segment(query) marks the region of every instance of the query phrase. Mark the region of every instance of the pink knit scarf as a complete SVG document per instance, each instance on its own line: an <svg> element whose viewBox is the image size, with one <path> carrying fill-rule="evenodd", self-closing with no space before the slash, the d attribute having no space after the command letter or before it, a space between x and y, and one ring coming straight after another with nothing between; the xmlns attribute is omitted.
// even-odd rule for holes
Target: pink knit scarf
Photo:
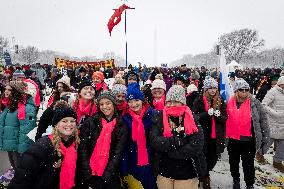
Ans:
<svg viewBox="0 0 284 189"><path fill-rule="evenodd" d="M216 137L216 125L214 116L210 116L212 117L212 127L211 138L215 139ZM206 112L207 111L209 110L209 105L207 100L205 96L203 96L203 100Z"/></svg>
<svg viewBox="0 0 284 189"><path fill-rule="evenodd" d="M91 157L90 160L90 166L92 171L92 175L102 176L107 165L109 160L109 156L111 141L111 136L112 132L115 127L116 123L116 119L108 123L107 122L105 119L102 119L102 130L99 137L98 136L97 142Z"/></svg>
<svg viewBox="0 0 284 189"><path fill-rule="evenodd" d="M185 132L187 135L191 135L193 133L198 131L191 111L189 107L184 105L185 106L171 107L165 107L163 113L163 114L164 133L164 137L171 137L172 135L171 131L173 130L170 128L169 119L169 115L174 116L181 116L184 114L185 114L184 121Z"/></svg>
<svg viewBox="0 0 284 189"><path fill-rule="evenodd" d="M60 146L61 152L64 158L61 166L60 175L60 189L72 189L70 188L74 187L75 179L76 166L77 156L77 152L75 148L75 144L73 141L73 144L67 148L64 146L62 142L60 142ZM51 141L53 141L53 135L50 135L48 136Z"/></svg>
<svg viewBox="0 0 284 189"><path fill-rule="evenodd" d="M117 106L118 110L122 111L122 116L124 116L127 111L127 103L124 101L122 104Z"/></svg>
<svg viewBox="0 0 284 189"><path fill-rule="evenodd" d="M164 109L165 101L165 95L163 95L162 98L157 100L158 99L154 99L153 101L153 105L157 111L158 109L159 111Z"/></svg>
<svg viewBox="0 0 284 189"><path fill-rule="evenodd" d="M94 115L96 111L96 107L95 103L89 102L85 105L85 104L83 99L79 99L78 106L75 101L73 108L76 110L77 114L77 122L80 123L82 116L92 116Z"/></svg>
<svg viewBox="0 0 284 189"><path fill-rule="evenodd" d="M138 165L140 166L144 166L148 164L148 154L146 146L146 139L144 125L142 120L144 115L147 110L147 107L145 106L144 105L141 112L140 115L138 115L131 110L132 109L129 109L129 113L132 118L132 140L136 142L137 142L138 154Z"/></svg>

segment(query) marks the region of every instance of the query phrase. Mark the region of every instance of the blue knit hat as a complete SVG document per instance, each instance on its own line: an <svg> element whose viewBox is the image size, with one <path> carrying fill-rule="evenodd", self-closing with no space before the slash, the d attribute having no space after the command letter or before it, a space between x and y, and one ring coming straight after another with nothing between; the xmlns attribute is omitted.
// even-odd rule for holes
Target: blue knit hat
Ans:
<svg viewBox="0 0 284 189"><path fill-rule="evenodd" d="M134 99L138 99L142 101L144 101L144 97L142 92L141 92L139 84L135 82L136 83L132 83L128 85L126 100L127 101Z"/></svg>
<svg viewBox="0 0 284 189"><path fill-rule="evenodd" d="M13 74L13 78L16 79L20 77L23 77L24 79L25 75L24 72L20 70L16 70Z"/></svg>

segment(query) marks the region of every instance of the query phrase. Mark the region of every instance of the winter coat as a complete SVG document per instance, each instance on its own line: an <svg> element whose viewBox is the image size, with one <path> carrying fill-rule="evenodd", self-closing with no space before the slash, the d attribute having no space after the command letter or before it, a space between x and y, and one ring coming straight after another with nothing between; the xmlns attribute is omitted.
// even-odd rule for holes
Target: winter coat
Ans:
<svg viewBox="0 0 284 189"><path fill-rule="evenodd" d="M36 106L31 96L27 101L26 105L25 106L25 119L23 120L19 120L18 117L18 109L17 109L13 112L9 111L8 107L6 107L3 111L0 116L0 150L5 151L15 151L19 153L24 153L33 142L32 140L28 138L27 134L36 127Z"/></svg>
<svg viewBox="0 0 284 189"><path fill-rule="evenodd" d="M266 85L263 85L256 95L256 97L255 98L259 100L261 103L269 90L270 90L271 86L268 84L264 84Z"/></svg>
<svg viewBox="0 0 284 189"><path fill-rule="evenodd" d="M42 137L42 134L46 132L46 128L47 129L49 125L52 125L52 121L54 113L53 108L53 106L52 106L50 107L49 107L45 110L40 118L38 125L37 132L35 138L37 140Z"/></svg>
<svg viewBox="0 0 284 189"><path fill-rule="evenodd" d="M61 168L54 168L54 164L60 159L57 154L54 148L50 139L46 136L33 143L30 147L22 156L21 160L19 161L19 165L15 173L15 175L8 187L8 189L59 189L60 177L60 172ZM72 141L64 142L62 143L67 147L73 143L74 139Z"/></svg>
<svg viewBox="0 0 284 189"><path fill-rule="evenodd" d="M166 85L166 91L168 91L172 86L172 80L170 76L168 75L163 74L163 78Z"/></svg>
<svg viewBox="0 0 284 189"><path fill-rule="evenodd" d="M127 143L124 150L121 163L121 174L122 176L126 176L129 174L133 176L142 183L144 189L155 189L157 188L156 184L156 180L154 176L152 167L153 159L153 150L151 146L150 147L149 134L150 130L152 126L152 120L154 115L156 111L152 108L148 108L148 110L146 111L142 120L144 125L146 140L146 146L148 154L148 160L149 164L144 166L139 166L137 165L138 159L138 154L137 143L132 140L132 117L127 113L123 118L123 119L127 126L128 132L128 138Z"/></svg>
<svg viewBox="0 0 284 189"><path fill-rule="evenodd" d="M206 174L206 162L203 153L203 148L204 138L201 127L198 122L198 117L194 115L196 125L199 131L190 135L185 138L180 138L176 136L168 137L163 136L164 129L163 120L163 112L159 111L153 118L153 125L151 129L149 137L151 144L155 150L154 161L154 171L155 175L159 174L163 176L168 178L180 180L184 180L191 179L196 177L203 178Z"/></svg>
<svg viewBox="0 0 284 189"><path fill-rule="evenodd" d="M276 139L284 139L284 90L278 86L277 85L268 91L262 102L262 103L267 111L270 130L270 137Z"/></svg>
<svg viewBox="0 0 284 189"><path fill-rule="evenodd" d="M192 110L199 118L199 123L201 124L203 131L205 139L204 150L205 153L207 153L207 144L206 146L207 141L211 140L212 124L212 116L209 116L208 112L205 110L205 106L203 100L203 95L200 95L199 99L195 102L192 108ZM225 126L227 118L226 105L222 99L220 109L221 115L218 117L214 116L215 120L216 136L216 153L220 154L224 151L225 145Z"/></svg>
<svg viewBox="0 0 284 189"><path fill-rule="evenodd" d="M37 78L38 78L42 86L43 85L44 87L45 83L45 80L47 77L46 71L42 68L35 68L37 69L33 69L36 73Z"/></svg>
<svg viewBox="0 0 284 189"><path fill-rule="evenodd" d="M110 188L107 186L112 185L112 188L120 188L120 184L114 186L111 183L119 179L119 166L121 159L121 155L125 145L127 138L127 129L120 116L117 116L117 122L115 127L112 132L111 141L108 164L107 165L101 178L100 177L92 176L92 172L89 163L90 163L90 159L94 150L98 139L102 130L101 118L98 112L92 117L87 118L82 127L80 131L80 143L78 151L78 170L81 177L79 179L83 185L88 185L93 188L95 188L99 185L103 186L100 188Z"/></svg>
<svg viewBox="0 0 284 189"><path fill-rule="evenodd" d="M187 96L186 97L186 104L192 111L193 105L199 98L199 92L197 91L193 91L192 93Z"/></svg>

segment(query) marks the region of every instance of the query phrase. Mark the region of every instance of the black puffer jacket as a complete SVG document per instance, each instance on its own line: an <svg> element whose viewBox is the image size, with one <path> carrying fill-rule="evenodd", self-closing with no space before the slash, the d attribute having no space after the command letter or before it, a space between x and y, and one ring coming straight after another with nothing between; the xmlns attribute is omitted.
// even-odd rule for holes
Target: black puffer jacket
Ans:
<svg viewBox="0 0 284 189"><path fill-rule="evenodd" d="M31 145L29 149L24 153L19 163L18 169L16 170L15 175L8 187L8 189L59 189L60 173L61 168L54 168L53 166L59 159L49 138L46 136L41 138ZM73 142L75 138L71 138L69 141L64 143L66 147L70 146Z"/></svg>
<svg viewBox="0 0 284 189"><path fill-rule="evenodd" d="M170 178L179 180L183 180L190 179L196 177L203 178L206 174L207 171L205 158L203 154L203 142L204 138L203 136L202 129L198 122L198 118L194 115L196 125L199 131L185 138L181 138L176 136L168 137L164 137L163 134L164 127L163 124L163 112L159 111L153 118L153 125L149 134L151 144L155 150L154 161L154 174L157 175L163 172L163 176Z"/></svg>
<svg viewBox="0 0 284 189"><path fill-rule="evenodd" d="M201 125L203 130L205 143L204 146L205 154L207 151L206 144L206 140L207 141L211 139L212 125L212 120L211 116L209 116L207 111L205 110L205 106L203 100L203 95L200 95L199 99L193 104L192 110L199 118L199 122ZM216 146L217 152L218 154L223 152L225 147L225 126L227 118L226 105L226 103L222 100L221 99L221 104L220 111L221 115L218 117L214 116L216 125Z"/></svg>
<svg viewBox="0 0 284 189"><path fill-rule="evenodd" d="M116 115L117 122L115 127L112 133L110 150L108 163L103 173L102 177L92 176L92 172L89 164L91 156L96 145L97 140L99 137L102 130L101 117L101 113L96 113L93 117L89 117L84 123L80 131L80 136L81 142L79 146L78 155L78 163L80 178L79 179L84 186L89 186L93 188L100 188L104 189L109 188L111 189L120 188L120 183L118 182L119 178L119 165L122 151L127 140L127 129L123 122L120 116Z"/></svg>

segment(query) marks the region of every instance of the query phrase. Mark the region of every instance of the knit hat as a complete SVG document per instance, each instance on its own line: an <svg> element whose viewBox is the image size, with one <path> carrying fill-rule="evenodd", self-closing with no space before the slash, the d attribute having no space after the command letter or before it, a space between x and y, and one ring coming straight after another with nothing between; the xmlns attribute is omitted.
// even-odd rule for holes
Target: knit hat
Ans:
<svg viewBox="0 0 284 189"><path fill-rule="evenodd" d="M16 70L13 74L13 78L16 79L22 77L20 78L25 78L25 75L23 71L21 70Z"/></svg>
<svg viewBox="0 0 284 189"><path fill-rule="evenodd" d="M65 83L63 84L67 85L68 88L71 88L70 82L70 78L68 76L64 76L56 82L56 86L58 83Z"/></svg>
<svg viewBox="0 0 284 189"><path fill-rule="evenodd" d="M101 78L99 79L103 81L104 79L104 74L102 72L98 71L97 71L93 73L92 78L93 79L96 77Z"/></svg>
<svg viewBox="0 0 284 189"><path fill-rule="evenodd" d="M178 85L173 85L169 90L166 96L166 102L169 101L177 101L185 105L186 103L185 89L182 86Z"/></svg>
<svg viewBox="0 0 284 189"><path fill-rule="evenodd" d="M112 93L116 96L118 94L122 93L126 95L127 93L127 89L125 85L119 84L115 84L112 88Z"/></svg>
<svg viewBox="0 0 284 189"><path fill-rule="evenodd" d="M157 74L155 77L155 79L158 79L163 80L163 75L161 74Z"/></svg>
<svg viewBox="0 0 284 189"><path fill-rule="evenodd" d="M83 81L85 82L81 82L78 87L78 93L80 93L82 89L86 86L92 86L93 88L93 84L89 81Z"/></svg>
<svg viewBox="0 0 284 189"><path fill-rule="evenodd" d="M114 105L118 105L118 104L117 100L115 96L112 92L108 91L102 91L98 97L97 99L98 105L100 101L100 100L104 98L108 99L112 101Z"/></svg>
<svg viewBox="0 0 284 189"><path fill-rule="evenodd" d="M11 81L10 80L9 85L17 91L22 94L26 92L25 91L27 90L28 85L25 83L21 81Z"/></svg>
<svg viewBox="0 0 284 189"><path fill-rule="evenodd" d="M84 67L80 67L79 69L79 73L83 72L86 73L86 69Z"/></svg>
<svg viewBox="0 0 284 189"><path fill-rule="evenodd" d="M215 79L211 77L207 77L204 81L203 85L204 84L203 88L204 90L205 91L211 88L216 88L217 89L218 88L218 84L216 80Z"/></svg>
<svg viewBox="0 0 284 189"><path fill-rule="evenodd" d="M277 84L278 86L282 84L284 84L284 76L281 76L278 80Z"/></svg>
<svg viewBox="0 0 284 189"><path fill-rule="evenodd" d="M140 88L139 84L135 82L136 83L132 83L128 85L126 100L127 101L134 99L138 99L142 101L144 101L144 97L140 89Z"/></svg>
<svg viewBox="0 0 284 189"><path fill-rule="evenodd" d="M164 81L160 79L155 79L152 84L151 90L155 89L160 88L166 91L166 85Z"/></svg>
<svg viewBox="0 0 284 189"><path fill-rule="evenodd" d="M72 118L77 119L77 114L74 110L74 109L70 107L67 103L68 102L62 101L60 101L56 103L54 107L54 112L52 120L52 125L53 127L59 123L57 122L60 122L63 118L70 117L74 117Z"/></svg>
<svg viewBox="0 0 284 189"><path fill-rule="evenodd" d="M195 86L197 85L192 84L188 86L187 89L187 94L191 93L195 91L198 91L197 87Z"/></svg>
<svg viewBox="0 0 284 189"><path fill-rule="evenodd" d="M242 79L237 79L234 86L234 92L235 92L240 89L250 89L250 87L248 83L243 79L241 78Z"/></svg>
<svg viewBox="0 0 284 189"><path fill-rule="evenodd" d="M4 74L8 74L7 75L9 74L10 76L12 72L11 71L11 70L5 70Z"/></svg>

